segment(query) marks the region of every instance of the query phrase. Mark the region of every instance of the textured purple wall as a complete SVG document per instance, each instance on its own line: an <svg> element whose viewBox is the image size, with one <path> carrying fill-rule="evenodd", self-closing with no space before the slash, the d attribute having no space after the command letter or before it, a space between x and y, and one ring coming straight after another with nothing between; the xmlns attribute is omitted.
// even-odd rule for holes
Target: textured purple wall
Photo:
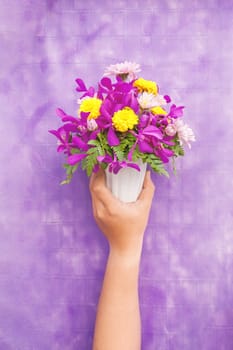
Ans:
<svg viewBox="0 0 233 350"><path fill-rule="evenodd" d="M186 105L186 120L196 133L197 141L184 159L178 161L179 176L169 180L154 176L157 190L145 239L140 276L140 297L143 327L143 350L233 350L233 298L232 151L232 80L232 36L233 0L133 0L110 1L73 0L0 0L0 102L1 109L0 136L0 185L0 350L90 350L97 302L102 281L107 254L107 245L93 222L87 177L80 171L70 186L60 188L59 181L63 178L62 157L55 152L55 139L46 131L59 125L54 110L58 105L70 113L75 113L76 99L74 79L79 76L91 83L99 79L106 65L127 59L141 63L145 79L153 77L159 84L162 92L169 93L175 101Z"/></svg>

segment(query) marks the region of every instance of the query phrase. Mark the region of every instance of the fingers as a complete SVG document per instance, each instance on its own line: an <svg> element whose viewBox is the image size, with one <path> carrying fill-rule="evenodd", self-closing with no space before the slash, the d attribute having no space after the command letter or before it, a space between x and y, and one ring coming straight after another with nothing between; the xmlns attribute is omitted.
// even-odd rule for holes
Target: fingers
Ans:
<svg viewBox="0 0 233 350"><path fill-rule="evenodd" d="M91 194L96 196L97 195L101 194L102 190L106 187L106 182L105 173L103 169L99 169L98 172L94 173L92 173L90 180L89 186Z"/></svg>
<svg viewBox="0 0 233 350"><path fill-rule="evenodd" d="M101 185L102 187L105 182L105 179L102 173L102 169L96 173L92 173L89 184L90 194L91 192L92 201L93 215L95 219L97 219L99 215L98 213L104 209L104 206L102 202L98 199L97 195L98 191L101 192Z"/></svg>
<svg viewBox="0 0 233 350"><path fill-rule="evenodd" d="M91 175L90 182L89 186L93 201L99 201L106 205L112 201L113 200L113 196L110 190L107 188L106 183L106 178L105 173L103 169L99 169L99 171Z"/></svg>
<svg viewBox="0 0 233 350"><path fill-rule="evenodd" d="M151 176L150 171L147 171L145 177L142 190L138 198L139 201L147 201L150 205L152 201L154 195L155 187L151 179Z"/></svg>

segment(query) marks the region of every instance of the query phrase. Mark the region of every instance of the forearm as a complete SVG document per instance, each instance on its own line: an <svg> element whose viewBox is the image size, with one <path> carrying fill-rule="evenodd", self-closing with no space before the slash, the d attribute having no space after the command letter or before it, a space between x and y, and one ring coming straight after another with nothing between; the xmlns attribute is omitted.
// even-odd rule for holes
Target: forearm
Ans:
<svg viewBox="0 0 233 350"><path fill-rule="evenodd" d="M141 346L141 327L138 292L138 280L139 268L143 237L147 223L154 192L154 186L150 177L150 172L147 172L144 181L142 190L136 202L128 203L124 203L118 200L112 194L106 185L104 172L101 170L91 177L90 186L92 197L93 210L94 216L99 227L108 240L110 247L110 251L105 274L100 298L97 313L94 337L93 350L140 350Z"/></svg>
<svg viewBox="0 0 233 350"><path fill-rule="evenodd" d="M138 279L141 249L141 244L132 254L119 254L114 249L110 249L109 255L100 298L98 308L95 329L93 350L139 350L141 345L141 332L138 290Z"/></svg>

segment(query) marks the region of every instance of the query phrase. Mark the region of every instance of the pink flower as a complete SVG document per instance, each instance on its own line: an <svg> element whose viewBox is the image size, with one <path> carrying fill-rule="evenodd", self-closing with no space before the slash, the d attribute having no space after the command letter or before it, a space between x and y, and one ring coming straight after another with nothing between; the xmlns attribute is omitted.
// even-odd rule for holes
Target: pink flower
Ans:
<svg viewBox="0 0 233 350"><path fill-rule="evenodd" d="M166 128L165 130L166 134L170 136L174 136L176 132L177 132L180 144L182 145L186 144L190 149L191 147L190 141L195 141L195 136L192 129L180 119L177 119L173 124L169 124Z"/></svg>
<svg viewBox="0 0 233 350"><path fill-rule="evenodd" d="M135 79L136 77L136 73L140 72L141 71L140 66L139 64L132 62L127 61L120 63L111 65L106 68L104 74L104 76L116 75L127 74L130 78Z"/></svg>
<svg viewBox="0 0 233 350"><path fill-rule="evenodd" d="M195 140L195 136L192 129L180 119L177 119L175 123L177 129L179 140L181 145L186 144L190 149L191 147L190 141L194 142Z"/></svg>
<svg viewBox="0 0 233 350"><path fill-rule="evenodd" d="M169 136L174 136L176 134L177 130L175 124L168 124L166 128L165 129L166 134Z"/></svg>

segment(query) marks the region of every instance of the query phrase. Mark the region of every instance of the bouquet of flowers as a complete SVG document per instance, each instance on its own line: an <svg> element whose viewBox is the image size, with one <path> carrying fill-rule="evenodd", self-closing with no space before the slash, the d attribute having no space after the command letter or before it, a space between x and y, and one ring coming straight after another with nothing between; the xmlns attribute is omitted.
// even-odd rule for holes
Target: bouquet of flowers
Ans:
<svg viewBox="0 0 233 350"><path fill-rule="evenodd" d="M80 164L89 176L101 167L116 175L122 168L130 167L140 171L139 160L149 165L156 173L170 176L164 166L171 158L173 162L173 168L175 172L174 161L176 157L184 155L184 144L191 148L190 141L195 141L195 137L191 128L183 122L183 112L184 106L177 106L171 102L171 98L166 94L161 96L158 85L154 82L137 76L140 71L140 65L127 61L107 67L96 88L92 86L88 88L82 79L76 78L77 92L82 94L78 100L78 107L77 116L68 115L59 107L56 112L64 124L56 130L48 131L58 138L57 152L63 152L66 156L65 166L67 177L61 184L69 183L74 173ZM114 80L109 77L114 76Z"/></svg>

